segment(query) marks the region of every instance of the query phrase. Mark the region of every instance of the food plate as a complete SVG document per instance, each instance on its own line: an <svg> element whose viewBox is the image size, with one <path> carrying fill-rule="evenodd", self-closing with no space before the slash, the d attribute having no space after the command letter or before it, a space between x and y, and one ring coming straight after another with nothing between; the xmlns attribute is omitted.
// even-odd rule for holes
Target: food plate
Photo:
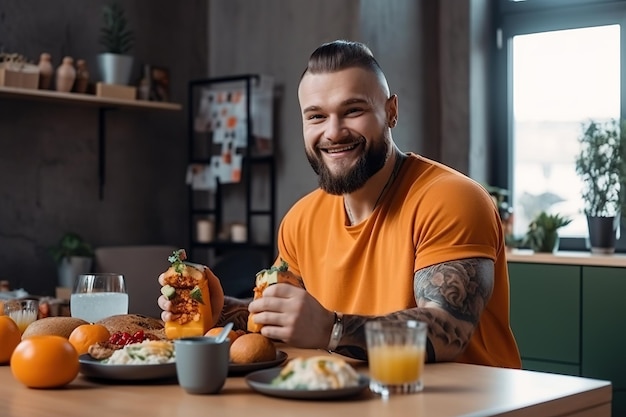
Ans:
<svg viewBox="0 0 626 417"><path fill-rule="evenodd" d="M243 364L237 364L231 363L229 366L229 373L234 374L241 374L277 366L281 364L286 360L288 356L286 352L277 349L276 359L271 361L260 362Z"/></svg>
<svg viewBox="0 0 626 417"><path fill-rule="evenodd" d="M114 365L104 364L100 361L93 358L88 354L84 354L79 357L80 371L84 376L91 378L130 381L163 379L176 377L176 368L175 363L140 365Z"/></svg>
<svg viewBox="0 0 626 417"><path fill-rule="evenodd" d="M274 386L270 383L280 372L282 368L274 368L253 372L246 376L246 383L253 389L261 393L271 396L294 399L309 399L313 400L324 399L333 399L352 396L360 393L369 386L369 379L363 375L359 375L359 382L357 386L345 388L324 390L303 390L287 389Z"/></svg>

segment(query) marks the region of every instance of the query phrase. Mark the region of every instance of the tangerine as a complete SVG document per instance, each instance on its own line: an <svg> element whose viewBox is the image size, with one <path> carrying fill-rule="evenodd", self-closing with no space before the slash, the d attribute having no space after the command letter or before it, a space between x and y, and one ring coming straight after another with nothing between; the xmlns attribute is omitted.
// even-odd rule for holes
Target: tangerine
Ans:
<svg viewBox="0 0 626 417"><path fill-rule="evenodd" d="M79 355L87 353L90 346L94 344L107 341L111 337L109 330L104 325L98 324L83 324L76 327L71 333L68 339L69 341L74 347Z"/></svg>
<svg viewBox="0 0 626 417"><path fill-rule="evenodd" d="M8 363L14 350L21 340L21 333L16 323L8 316L2 315L0 318L0 363Z"/></svg>
<svg viewBox="0 0 626 417"><path fill-rule="evenodd" d="M204 336L217 337L221 331L222 331L223 327L215 327L210 329L206 332ZM227 337L229 340L229 345L233 346L232 345L232 344L239 336L239 335L236 331L232 330L230 330Z"/></svg>
<svg viewBox="0 0 626 417"><path fill-rule="evenodd" d="M79 355L69 340L61 336L53 335L31 336L21 341L14 350L10 360L10 367L14 378L28 387L33 388L51 388L58 387L68 384L79 374Z"/></svg>

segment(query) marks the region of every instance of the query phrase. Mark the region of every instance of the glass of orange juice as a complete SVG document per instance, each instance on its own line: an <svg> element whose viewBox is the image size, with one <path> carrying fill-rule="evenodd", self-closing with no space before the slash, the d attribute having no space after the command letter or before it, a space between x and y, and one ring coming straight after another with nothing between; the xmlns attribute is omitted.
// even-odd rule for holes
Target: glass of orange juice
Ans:
<svg viewBox="0 0 626 417"><path fill-rule="evenodd" d="M4 301L4 313L14 320L22 334L28 325L37 320L38 314L38 301L30 299L22 299L18 300Z"/></svg>
<svg viewBox="0 0 626 417"><path fill-rule="evenodd" d="M427 330L427 324L416 320L374 320L366 323L366 338L368 350L369 373L370 379L370 390L381 395L415 393L423 390L423 372L424 368Z"/></svg>

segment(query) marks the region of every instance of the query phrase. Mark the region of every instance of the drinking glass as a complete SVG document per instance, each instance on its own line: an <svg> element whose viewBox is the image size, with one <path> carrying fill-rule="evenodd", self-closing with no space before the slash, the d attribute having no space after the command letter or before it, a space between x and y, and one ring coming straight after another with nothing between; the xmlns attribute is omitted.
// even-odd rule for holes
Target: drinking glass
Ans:
<svg viewBox="0 0 626 417"><path fill-rule="evenodd" d="M18 300L4 301L4 314L10 317L17 325L22 334L28 325L37 320L39 305L37 300L27 299L22 299Z"/></svg>
<svg viewBox="0 0 626 417"><path fill-rule="evenodd" d="M93 323L110 316L128 313L128 296L123 275L114 273L94 273L90 274L84 274L77 277L70 299L70 313L72 317L80 318L88 322Z"/></svg>
<svg viewBox="0 0 626 417"><path fill-rule="evenodd" d="M425 353L427 329L427 323L414 320L378 320L366 322L366 339L368 350L370 385L370 390L383 396L389 396L389 394L402 394L419 392L423 390L423 382L422 378L425 362Z"/></svg>

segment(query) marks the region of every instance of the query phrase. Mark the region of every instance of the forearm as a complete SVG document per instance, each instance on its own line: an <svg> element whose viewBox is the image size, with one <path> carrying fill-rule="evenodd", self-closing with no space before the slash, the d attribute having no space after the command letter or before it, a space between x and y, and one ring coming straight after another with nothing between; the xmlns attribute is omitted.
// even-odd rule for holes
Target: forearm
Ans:
<svg viewBox="0 0 626 417"><path fill-rule="evenodd" d="M239 329L243 330L247 330L248 308L248 304L251 302L252 298L246 299L238 299L227 295L224 300L224 306L222 310L218 321L217 326L223 326L229 322L233 322L235 330Z"/></svg>
<svg viewBox="0 0 626 417"><path fill-rule="evenodd" d="M365 322L372 320L414 320L426 322L432 329L432 314L427 309L413 308L392 313L388 315L376 317L352 315L343 315L344 331L336 351L338 353L348 357L363 360L367 360L367 346L365 332ZM427 340L426 362L435 362L437 360L432 340L430 339L434 336L429 333ZM439 340L436 344L440 344Z"/></svg>
<svg viewBox="0 0 626 417"><path fill-rule="evenodd" d="M493 261L482 258L475 258L448 262L424 268L414 274L414 290L417 307L399 311L380 317L375 318L379 320L416 320L426 322L428 326L427 351L426 362L436 362L451 361L464 351L468 344L484 308L491 296L493 285ZM337 348L337 352L353 358L367 359L367 349L365 335L365 323L375 317L343 315L344 332Z"/></svg>

